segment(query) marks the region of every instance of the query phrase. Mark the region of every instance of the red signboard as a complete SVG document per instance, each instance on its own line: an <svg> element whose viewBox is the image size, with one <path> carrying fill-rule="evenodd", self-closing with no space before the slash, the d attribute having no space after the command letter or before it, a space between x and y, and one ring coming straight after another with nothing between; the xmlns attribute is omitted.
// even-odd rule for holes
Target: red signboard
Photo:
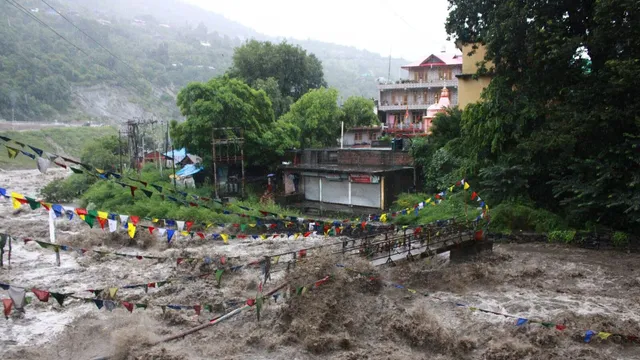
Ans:
<svg viewBox="0 0 640 360"><path fill-rule="evenodd" d="M371 176L367 174L354 174L350 175L350 181L354 183L371 183L372 181Z"/></svg>

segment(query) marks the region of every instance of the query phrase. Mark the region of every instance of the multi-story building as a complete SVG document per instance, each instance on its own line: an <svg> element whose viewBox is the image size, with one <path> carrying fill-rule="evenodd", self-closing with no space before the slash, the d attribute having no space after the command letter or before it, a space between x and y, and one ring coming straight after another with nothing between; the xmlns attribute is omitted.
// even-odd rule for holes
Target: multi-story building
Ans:
<svg viewBox="0 0 640 360"><path fill-rule="evenodd" d="M469 104L479 101L483 90L489 85L494 71L494 66L492 62L489 62L484 66L488 69L486 74L475 76L478 70L477 64L484 60L486 53L486 49L484 45L480 44L469 44L463 45L457 42L456 46L465 54L462 67L462 72L456 76L459 80L459 106L462 110ZM471 56L467 54L474 52Z"/></svg>
<svg viewBox="0 0 640 360"><path fill-rule="evenodd" d="M423 118L428 115L427 111L430 106L438 103L445 87L451 107L458 104L458 80L456 76L462 73L462 54L441 52L442 53L431 54L423 60L401 67L408 71L408 78L391 83L382 83L378 85L379 92L378 111L380 117L387 127L386 132L407 135L428 133L428 121Z"/></svg>

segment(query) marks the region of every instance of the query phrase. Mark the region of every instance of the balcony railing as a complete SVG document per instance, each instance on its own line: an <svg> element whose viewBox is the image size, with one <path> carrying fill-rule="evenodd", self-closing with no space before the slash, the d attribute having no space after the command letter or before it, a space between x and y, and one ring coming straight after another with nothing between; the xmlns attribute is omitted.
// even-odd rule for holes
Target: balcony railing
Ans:
<svg viewBox="0 0 640 360"><path fill-rule="evenodd" d="M378 110L384 111L397 110L426 110L431 104L410 104L406 105L398 104L389 104L383 103L378 106Z"/></svg>
<svg viewBox="0 0 640 360"><path fill-rule="evenodd" d="M439 87L441 88L445 86L449 87L453 87L458 85L458 78L450 80L429 80L420 82L411 80L402 80L405 82L400 81L396 83L388 84L378 84L378 90L399 89L427 88Z"/></svg>

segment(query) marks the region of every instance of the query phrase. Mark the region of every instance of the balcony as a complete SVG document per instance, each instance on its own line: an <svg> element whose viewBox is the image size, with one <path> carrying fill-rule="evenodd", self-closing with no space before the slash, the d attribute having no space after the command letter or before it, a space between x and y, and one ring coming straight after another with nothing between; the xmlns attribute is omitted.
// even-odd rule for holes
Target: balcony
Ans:
<svg viewBox="0 0 640 360"><path fill-rule="evenodd" d="M458 83L457 78L450 80L429 80L421 82L416 81L412 80L400 80L395 83L385 84L378 84L377 86L380 91L395 89L405 89L428 88L432 88L453 87L457 87Z"/></svg>
<svg viewBox="0 0 640 360"><path fill-rule="evenodd" d="M400 104L388 104L384 102L378 106L378 110L381 111L404 110L427 110L430 105L433 103L429 104L410 104L406 105Z"/></svg>

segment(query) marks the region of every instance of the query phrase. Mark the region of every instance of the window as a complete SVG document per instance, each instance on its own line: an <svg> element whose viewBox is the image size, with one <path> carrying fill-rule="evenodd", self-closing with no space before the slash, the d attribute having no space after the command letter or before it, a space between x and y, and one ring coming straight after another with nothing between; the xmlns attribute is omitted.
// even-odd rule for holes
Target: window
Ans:
<svg viewBox="0 0 640 360"><path fill-rule="evenodd" d="M355 137L355 141L357 142L362 140L362 133L360 132L355 132L354 137Z"/></svg>
<svg viewBox="0 0 640 360"><path fill-rule="evenodd" d="M452 79L452 72L451 68L447 68L441 67L439 69L439 79L450 80Z"/></svg>
<svg viewBox="0 0 640 360"><path fill-rule="evenodd" d="M407 105L408 103L408 95L406 92L403 97L403 101L402 105Z"/></svg>
<svg viewBox="0 0 640 360"><path fill-rule="evenodd" d="M391 98L391 104L394 105L396 104L396 98L395 93L392 93Z"/></svg>
<svg viewBox="0 0 640 360"><path fill-rule="evenodd" d="M370 133L370 137L371 141L373 141L377 140L378 134L376 133Z"/></svg>
<svg viewBox="0 0 640 360"><path fill-rule="evenodd" d="M418 104L418 92L414 92L413 95L413 104Z"/></svg>

